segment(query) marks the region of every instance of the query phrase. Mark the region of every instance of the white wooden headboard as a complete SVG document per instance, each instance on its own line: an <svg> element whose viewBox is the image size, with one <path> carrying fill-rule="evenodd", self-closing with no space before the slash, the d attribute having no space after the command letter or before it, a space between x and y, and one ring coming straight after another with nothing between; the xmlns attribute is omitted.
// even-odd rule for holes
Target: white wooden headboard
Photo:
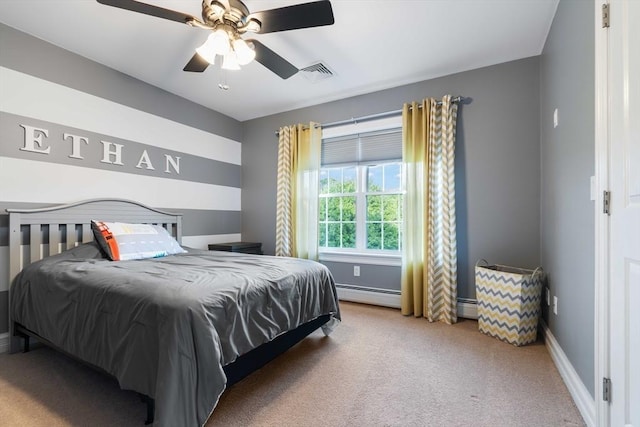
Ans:
<svg viewBox="0 0 640 427"><path fill-rule="evenodd" d="M93 199L69 204L37 209L7 209L9 216L9 252L10 282L27 265L35 261L54 255L83 243L92 241L94 237L91 227L91 220L153 224L164 226L180 243L182 232L182 215L166 212L146 206L138 202L121 199Z"/></svg>
<svg viewBox="0 0 640 427"><path fill-rule="evenodd" d="M143 223L163 226L180 244L182 235L182 214L169 213L149 207L137 202L123 199L93 199L69 204L36 209L6 209L9 215L9 302L13 279L23 268L31 263L74 247L79 244L89 242L94 239L90 220L99 220L115 222ZM11 310L8 309L10 333L13 334L13 327L11 319Z"/></svg>

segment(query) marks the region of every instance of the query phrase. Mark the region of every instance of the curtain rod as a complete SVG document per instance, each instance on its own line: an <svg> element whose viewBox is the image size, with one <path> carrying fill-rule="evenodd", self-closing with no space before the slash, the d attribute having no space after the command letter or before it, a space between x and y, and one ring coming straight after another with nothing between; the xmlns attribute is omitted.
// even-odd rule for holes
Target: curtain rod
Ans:
<svg viewBox="0 0 640 427"><path fill-rule="evenodd" d="M396 116L402 114L402 109L392 111L380 113L354 118L322 124L321 127L324 129L350 124L355 124L372 120ZM465 99L461 96L453 97L451 101L455 103L459 103ZM439 101L435 104L442 105L442 101ZM279 131L275 131L275 135L279 135ZM422 108L421 103L417 107Z"/></svg>

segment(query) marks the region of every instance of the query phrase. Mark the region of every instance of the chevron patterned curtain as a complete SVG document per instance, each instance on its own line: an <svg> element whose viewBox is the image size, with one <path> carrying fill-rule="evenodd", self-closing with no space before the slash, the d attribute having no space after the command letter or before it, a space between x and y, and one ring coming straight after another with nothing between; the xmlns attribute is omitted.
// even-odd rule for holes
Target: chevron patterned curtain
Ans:
<svg viewBox="0 0 640 427"><path fill-rule="evenodd" d="M318 195L322 132L320 126L312 122L308 125L285 126L279 129L278 167L277 180L276 211L276 241L275 256L288 256L318 260Z"/></svg>
<svg viewBox="0 0 640 427"><path fill-rule="evenodd" d="M405 104L403 108L403 158L405 169L405 195L402 257L401 308L404 315L424 316L430 321L442 321L449 324L457 322L457 255L455 209L454 156L457 110L457 105L448 94L440 100L429 98L419 103Z"/></svg>

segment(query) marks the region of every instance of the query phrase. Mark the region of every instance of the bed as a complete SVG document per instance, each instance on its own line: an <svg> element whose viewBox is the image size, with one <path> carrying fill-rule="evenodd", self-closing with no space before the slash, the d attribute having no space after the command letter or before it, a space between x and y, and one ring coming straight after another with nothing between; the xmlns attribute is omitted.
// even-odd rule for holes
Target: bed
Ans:
<svg viewBox="0 0 640 427"><path fill-rule="evenodd" d="M111 261L94 239L91 220L161 225L180 243L182 227L181 215L159 211L135 202L117 199L102 199L36 210L9 210L10 276L10 319L11 351L28 350L30 336L115 377L122 388L138 392L147 401L147 422L160 426L201 426L207 421L225 388L263 365L319 327L328 335L341 319L334 281L326 267L310 260L188 249L185 253L133 261Z"/></svg>

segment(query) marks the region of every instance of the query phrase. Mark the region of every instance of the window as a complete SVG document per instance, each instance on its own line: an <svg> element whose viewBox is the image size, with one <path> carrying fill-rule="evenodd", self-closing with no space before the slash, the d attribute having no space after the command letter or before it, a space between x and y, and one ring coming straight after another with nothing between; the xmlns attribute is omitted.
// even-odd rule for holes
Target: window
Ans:
<svg viewBox="0 0 640 427"><path fill-rule="evenodd" d="M322 152L322 167L320 172L319 207L319 246L321 250L381 253L396 253L400 250L402 239L402 196L401 129L396 129L363 133L323 139Z"/></svg>
<svg viewBox="0 0 640 427"><path fill-rule="evenodd" d="M337 168L322 168L320 174L319 219L319 248L356 248L356 219L358 191L357 168L352 166Z"/></svg>
<svg viewBox="0 0 640 427"><path fill-rule="evenodd" d="M400 250L402 222L401 163L393 162L371 166L367 166L365 172L367 177L366 200L366 249Z"/></svg>

